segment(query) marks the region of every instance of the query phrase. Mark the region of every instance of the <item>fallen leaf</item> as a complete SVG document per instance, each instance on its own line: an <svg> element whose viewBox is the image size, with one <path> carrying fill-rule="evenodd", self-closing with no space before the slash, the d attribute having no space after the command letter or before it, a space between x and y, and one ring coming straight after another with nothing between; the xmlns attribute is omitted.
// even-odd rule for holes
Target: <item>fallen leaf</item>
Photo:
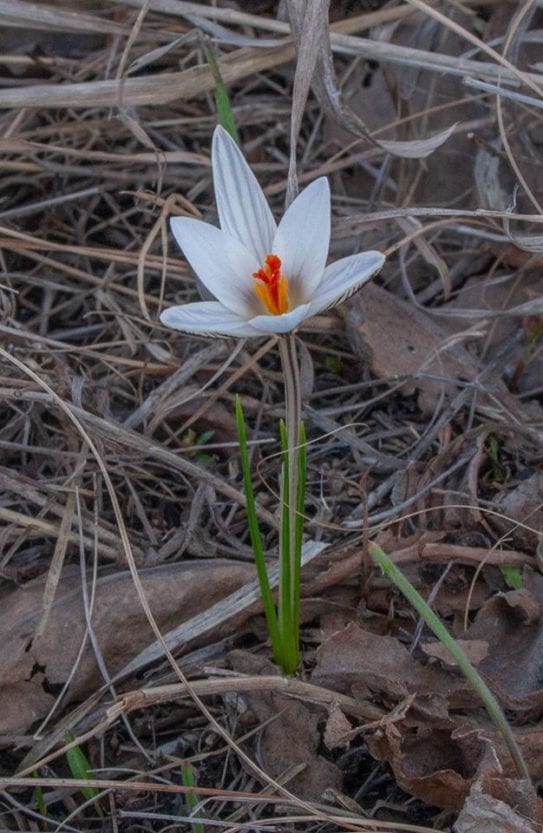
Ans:
<svg viewBox="0 0 543 833"><path fill-rule="evenodd" d="M333 703L330 709L326 722L323 739L326 747L330 750L349 748L352 731L352 726L337 703Z"/></svg>
<svg viewBox="0 0 543 833"><path fill-rule="evenodd" d="M480 740L475 753L471 749L469 757L464 755L462 746L454 742L451 731L437 730L430 725L402 726L387 724L384 731L376 733L367 738L368 747L372 755L378 759L387 761L393 769L395 778L401 788L434 806L449 810L458 810L462 807L468 792L484 747L484 742Z"/></svg>
<svg viewBox="0 0 543 833"><path fill-rule="evenodd" d="M46 715L75 667L64 702L85 697L104 682L86 632L83 599L78 572L62 576L42 636L35 636L42 615L44 583L39 580L4 597L0 615L0 664L2 668L0 734L25 733L33 723ZM140 575L147 600L161 630L166 631L212 605L254 577L253 566L224 560L181 563L141 570ZM91 619L92 628L106 667L111 676L154 639L129 572L120 572L99 578L96 583ZM86 638L86 644L78 663L78 652Z"/></svg>
<svg viewBox="0 0 543 833"><path fill-rule="evenodd" d="M457 639L456 643L462 650L472 664L477 667L487 655L489 648L487 642L480 640L469 640ZM422 644L420 649L428 656L438 659L447 666L456 667L457 663L448 650L440 641L430 643Z"/></svg>
<svg viewBox="0 0 543 833"><path fill-rule="evenodd" d="M479 667L492 689L508 704L517 708L533 708L538 703L543 705L543 631L541 619L538 614L543 603L543 576L525 569L525 587L520 591L516 590L492 597L484 604L466 634L469 639L482 640L488 643L490 651Z"/></svg>
<svg viewBox="0 0 543 833"><path fill-rule="evenodd" d="M452 337L425 311L395 296L373 283L368 283L364 290L345 303L340 311L345 320L347 334L354 353L369 364L373 373L379 377L400 385L407 395L419 389L419 405L424 412L432 413L443 394L449 399L457 392L457 380L472 381L478 379L483 368L467 349ZM482 385L482 402L486 396L494 409L497 405L506 413L508 421L514 416L516 427L530 424L530 419L523 405L511 394L498 374L487 374ZM539 443L540 437L532 431L533 438ZM435 379L435 376L446 379L446 383ZM534 402L529 404L534 407L541 412Z"/></svg>
<svg viewBox="0 0 543 833"><path fill-rule="evenodd" d="M443 393L454 394L456 379L474 379L480 370L474 358L464 347L449 341L447 333L426 313L374 284L369 283L363 292L348 301L342 309L350 342L356 355L369 361L371 369L379 378L417 377L403 382L403 389L408 394L419 388L422 394L419 403L426 411L432 411L436 401ZM450 379L451 383L447 385L426 377L432 374Z"/></svg>
<svg viewBox="0 0 543 833"><path fill-rule="evenodd" d="M443 309L450 311L453 315L440 317L441 326L452 336L488 319L488 331L481 345L488 360L497 356L505 344L512 344L504 370L506 378L513 380L516 390L523 392L537 388L543 372L543 357L540 350L532 349L527 352L527 347L531 340L530 328L526 321L524 338L515 337L519 329L519 316L537 315L537 305L543 295L543 280L534 262L532 269L519 269L522 263L512 262L513 270L505 275L499 274L493 278L477 276L470 277L456 293L453 299L444 304ZM507 262L514 247L499 247L496 252L498 256ZM534 344L540 344L537 336Z"/></svg>
<svg viewBox="0 0 543 833"><path fill-rule="evenodd" d="M312 683L343 693L367 695L368 690L379 696L399 702L412 694L430 694L443 696L451 708L460 708L478 703L477 697L463 677L458 674L433 665L422 665L395 637L378 635L365 630L355 623L351 623L344 629L333 634L321 645L317 653L317 664L312 676Z"/></svg>
<svg viewBox="0 0 543 833"><path fill-rule="evenodd" d="M529 552L534 550L543 539L543 476L543 472L535 471L534 473L522 480L516 487L508 489L496 502L496 509L506 517L502 518L498 515L494 516L492 523L500 530L507 533L509 539L512 535L517 546L524 548Z"/></svg>
<svg viewBox="0 0 543 833"><path fill-rule="evenodd" d="M306 801L320 800L327 789L341 790L342 784L342 774L338 768L318 753L321 738L319 727L322 716L320 710L309 707L298 701L273 691L265 692L260 691L254 694L244 694L244 699L255 716L256 720L263 725L258 741L259 760L263 768L271 777L284 783L287 788ZM233 651L229 656L235 670L248 674L262 675L277 672L276 667L268 661L242 651Z"/></svg>
<svg viewBox="0 0 543 833"><path fill-rule="evenodd" d="M541 833L541 803L538 807L534 806L534 811L539 817L538 821L527 818L510 804L491 795L484 793L480 781L473 785L464 805L454 825L454 833ZM533 805L537 804L537 797L535 803L532 798Z"/></svg>
<svg viewBox="0 0 543 833"><path fill-rule="evenodd" d="M458 671L420 663L395 637L381 636L365 631L355 623L327 638L317 653L317 665L312 676L312 682L331 690L366 699L370 696L390 709L390 714L364 728L369 751L377 759L387 761L393 769L395 778L402 789L432 805L451 810L461 809L473 782L484 771L497 770L503 778L514 776L516 771L508 750L501 736L485 714L480 699ZM543 757L541 753L541 732L531 727L515 729L517 740L534 782L543 777ZM519 668L513 657L497 660L508 663L507 676L519 675ZM485 631L486 639L474 641L489 647L489 657L497 639ZM482 660L483 674L496 692L495 678ZM496 618L490 614L485 622L490 630ZM526 626L515 647L530 629ZM497 641L504 634L498 628ZM501 598L502 606L511 610Z"/></svg>
<svg viewBox="0 0 543 833"><path fill-rule="evenodd" d="M288 180L288 195L289 201L295 198L297 192L296 151L302 120L320 51L329 49L328 9L330 0L287 0L287 4L292 33L296 44L297 56L292 95L292 104L290 124L290 154Z"/></svg>

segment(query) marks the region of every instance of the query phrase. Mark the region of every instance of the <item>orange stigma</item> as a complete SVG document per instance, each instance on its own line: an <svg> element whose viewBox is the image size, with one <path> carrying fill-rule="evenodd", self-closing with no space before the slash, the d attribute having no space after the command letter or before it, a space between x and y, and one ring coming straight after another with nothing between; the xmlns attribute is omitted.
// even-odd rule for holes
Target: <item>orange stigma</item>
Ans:
<svg viewBox="0 0 543 833"><path fill-rule="evenodd" d="M256 283L254 287L259 298L263 303L268 311L274 315L280 315L288 311L289 307L288 296L288 281L285 275L281 274L281 259L276 255L270 254L265 257L265 266L257 271L251 276L256 280L262 283Z"/></svg>

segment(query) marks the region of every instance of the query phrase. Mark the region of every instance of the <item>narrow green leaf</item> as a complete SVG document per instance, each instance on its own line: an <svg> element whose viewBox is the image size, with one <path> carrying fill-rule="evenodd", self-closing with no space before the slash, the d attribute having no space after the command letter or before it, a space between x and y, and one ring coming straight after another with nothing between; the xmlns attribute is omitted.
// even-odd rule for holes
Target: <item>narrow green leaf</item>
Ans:
<svg viewBox="0 0 543 833"><path fill-rule="evenodd" d="M42 786L36 786L34 790L34 794L37 808L40 815L46 817L48 813L46 803L44 797L44 791ZM39 777L39 774L37 770L32 771L32 777Z"/></svg>
<svg viewBox="0 0 543 833"><path fill-rule="evenodd" d="M211 44L207 42L204 47L206 56L215 84L215 91L214 95L217 111L218 121L231 136L236 143L240 146L240 141L230 103L228 92L222 78L217 60Z"/></svg>
<svg viewBox="0 0 543 833"><path fill-rule="evenodd" d="M501 733L507 745L521 777L526 779L530 778L529 772L513 733L498 702L482 678L434 612L424 600L410 582L388 557L379 546L374 543L369 543L369 549L370 555L377 563L385 575L389 577L400 591L415 609L440 642L444 645L455 660L461 671L479 695L490 717L494 722Z"/></svg>
<svg viewBox="0 0 543 833"><path fill-rule="evenodd" d="M195 819L192 823L194 833L204 833L204 826L201 820L200 812L194 813L198 805L198 798L194 793L188 792L185 796L187 805L189 809L190 815L195 814ZM190 763L183 763L181 769L181 774L182 782L185 787L196 787L196 780L194 774L194 769Z"/></svg>
<svg viewBox="0 0 543 833"><path fill-rule="evenodd" d="M66 752L66 757L69 768L73 778L81 780L88 780L92 777L90 764L80 747L76 745L69 748ZM86 800L95 799L99 794L99 790L95 787L88 786L79 788L82 794ZM72 733L66 732L64 737L67 744L72 743L75 739Z"/></svg>
<svg viewBox="0 0 543 833"><path fill-rule="evenodd" d="M275 659L281 665L282 645L277 618L277 614L267 572L263 546L259 527L250 469L246 425L240 398L237 395L235 403L235 412L240 451L241 464L247 505L247 514L250 538L254 556L268 630Z"/></svg>

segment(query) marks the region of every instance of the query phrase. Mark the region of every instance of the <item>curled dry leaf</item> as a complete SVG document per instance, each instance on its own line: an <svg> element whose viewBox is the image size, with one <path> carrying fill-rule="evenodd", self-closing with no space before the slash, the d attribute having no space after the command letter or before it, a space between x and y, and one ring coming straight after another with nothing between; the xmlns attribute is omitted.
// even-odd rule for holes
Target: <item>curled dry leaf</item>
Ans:
<svg viewBox="0 0 543 833"><path fill-rule="evenodd" d="M537 798L532 784L524 784L524 792L528 794L524 796L521 804L519 800L519 789L516 789L514 799L509 789L508 802L484 791L482 785L480 781L474 784L454 826L454 833L495 833L499 831L507 831L511 833L541 833L541 802ZM525 808L528 803L530 807L528 816L526 815ZM503 785L505 778L499 781ZM520 786L524 782L516 782Z"/></svg>
<svg viewBox="0 0 543 833"><path fill-rule="evenodd" d="M293 86L292 111L290 130L290 153L288 183L288 199L289 203L295 196L297 191L296 162L296 147L312 79L321 49L329 49L328 18L329 0L287 0L290 22L297 49L297 59Z"/></svg>
<svg viewBox="0 0 543 833"><path fill-rule="evenodd" d="M318 651L316 668L312 676L313 683L356 697L380 700L390 713L366 729L368 748L373 757L389 762L399 785L405 790L432 805L451 810L461 810L472 784L480 774L491 770L504 780L516 772L503 740L485 715L478 697L456 670L423 664L394 637L376 635L351 624L327 639ZM517 730L517 739L534 780L541 778L543 767L540 751L542 733L531 728ZM495 665L508 667L501 672L511 677L522 675L526 667L524 659L520 667L513 656L502 657L499 645L498 656L491 667L482 662L482 670L491 687L501 696L503 689L496 684ZM496 608L485 620L485 643L501 642L504 631L499 627L497 641L489 631L496 624ZM517 650L530 629L525 627L512 647ZM510 627L509 638L513 637Z"/></svg>
<svg viewBox="0 0 543 833"><path fill-rule="evenodd" d="M431 136L425 139L402 141L388 141L382 140L378 141L379 146L396 156L406 158L418 159L427 157L440 147L454 132L456 125L455 123L447 128L438 132Z"/></svg>
<svg viewBox="0 0 543 833"><path fill-rule="evenodd" d="M471 639L488 641L490 653L481 664L480 669L494 691L498 692L502 701L517 708L528 709L543 704L543 689L541 683L543 676L543 630L541 626L540 610L543 603L543 578L539 575L526 570L524 574L524 588L520 591L511 591L500 596L495 596L488 600L479 612L467 635Z"/></svg>
<svg viewBox="0 0 543 833"><path fill-rule="evenodd" d="M289 7L293 28L299 51L297 75L301 63L304 69L304 90L307 91L310 79L314 72L313 88L321 106L330 116L332 121L353 135L361 137L370 138L366 123L357 112L347 104L335 80L330 41L327 14L329 4L328 0L290 0ZM371 142L395 157L416 159L427 157L440 147L454 132L457 124L453 124L427 138L401 141L393 140L382 140L371 136ZM365 98L366 104L369 98L366 94Z"/></svg>
<svg viewBox="0 0 543 833"><path fill-rule="evenodd" d="M382 730L368 738L368 747L371 754L378 759L388 761L401 788L432 805L448 810L458 810L462 807L484 748L484 741L474 735L467 751L453 739L451 730L441 730L422 722L416 725L406 723L387 723Z"/></svg>

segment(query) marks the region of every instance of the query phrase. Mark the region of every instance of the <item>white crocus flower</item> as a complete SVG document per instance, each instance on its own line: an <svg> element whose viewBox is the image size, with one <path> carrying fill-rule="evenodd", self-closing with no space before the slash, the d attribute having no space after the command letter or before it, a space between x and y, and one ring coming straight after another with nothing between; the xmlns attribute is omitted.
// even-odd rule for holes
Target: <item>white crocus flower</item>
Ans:
<svg viewBox="0 0 543 833"><path fill-rule="evenodd" d="M330 236L330 194L327 179L321 176L300 193L277 226L258 182L234 141L223 128L217 127L213 135L212 156L213 179L221 229L198 220L184 217L171 219L171 227L176 240L199 279L215 300L197 302L169 308L161 314L161 323L184 332L208 336L251 337L291 332L306 319L334 306L348 297L380 270L385 258L380 252L370 251L350 256L326 267Z"/></svg>

